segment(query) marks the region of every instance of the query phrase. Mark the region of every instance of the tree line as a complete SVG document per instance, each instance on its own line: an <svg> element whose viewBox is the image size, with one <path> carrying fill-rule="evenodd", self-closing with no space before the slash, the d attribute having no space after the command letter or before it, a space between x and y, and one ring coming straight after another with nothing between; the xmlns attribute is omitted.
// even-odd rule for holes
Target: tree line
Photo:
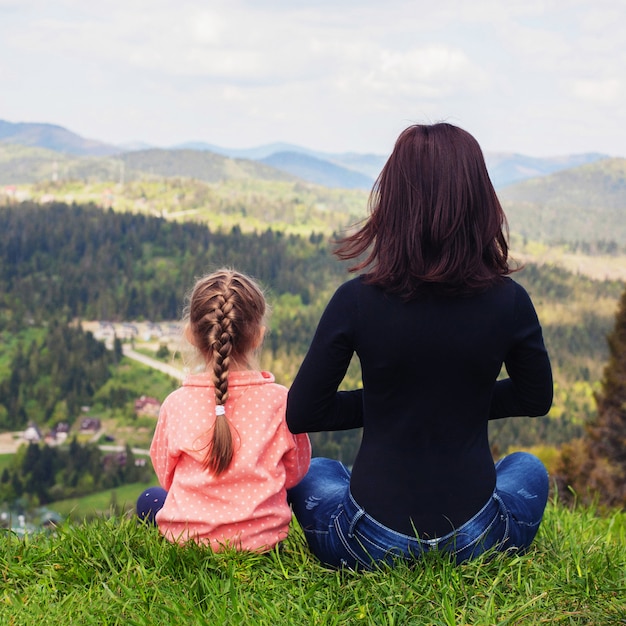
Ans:
<svg viewBox="0 0 626 626"><path fill-rule="evenodd" d="M132 451L128 446L121 452L105 453L95 444L80 445L74 437L68 446L50 447L31 443L21 448L14 456L10 467L5 467L0 475L0 501L11 502L25 497L31 500L30 504L35 506L48 504L57 500L76 497L138 481L147 473L146 469L136 463L136 459Z"/></svg>
<svg viewBox="0 0 626 626"><path fill-rule="evenodd" d="M613 328L608 338L609 356L603 375L601 387L596 395L597 413L585 426L583 436L572 440L562 447L556 474L561 499L566 502L579 502L626 509L626 289L621 298Z"/></svg>
<svg viewBox="0 0 626 626"><path fill-rule="evenodd" d="M91 404L94 395L111 376L111 368L122 359L121 344L117 340L114 351L109 351L102 342L96 340L92 333L84 333L81 328L71 327L54 319L37 333L30 333L30 342L26 345L20 341L13 351L9 363L9 375L0 382L0 430L15 430L23 428L29 421L52 426L62 421L72 422L80 414L82 406Z"/></svg>
<svg viewBox="0 0 626 626"><path fill-rule="evenodd" d="M26 317L40 323L54 313L68 319L175 319L179 317L184 296L197 277L219 266L233 266L254 276L278 294L297 294L305 304L329 282L335 283L346 270L330 257L319 235L303 238L268 229L262 233L244 234L238 226L226 233L212 230L205 225L188 222L180 223L143 215L104 211L94 206L71 206L64 204L40 205L26 203L0 209L0 293L2 308L0 328L19 325Z"/></svg>
<svg viewBox="0 0 626 626"><path fill-rule="evenodd" d="M267 364L288 387L307 348L326 301L336 286L349 277L345 266L331 255L331 241L319 234L302 237L268 229L246 234L237 226L226 232L198 223L170 221L157 217L104 210L91 205L70 205L55 203L44 206L26 203L0 209L0 337L11 336L28 328L43 328L39 341L12 348L6 376L0 368L0 428L22 427L28 419L40 419L51 425L61 413L76 418L77 410L105 384L107 368L115 367L115 354L108 355L92 338L70 336L67 323L79 319L126 320L130 319L180 319L185 294L198 276L225 264L255 276L265 286L273 310L271 328L266 340ZM588 306L583 316L564 320L554 316L544 323L545 338L555 367L558 392L553 415L521 424L507 420L493 432L502 451L516 443L561 443L579 435L595 410L590 392L601 374L608 352L606 337L614 318ZM572 303L593 303L620 298L622 283L592 280L555 267L528 265L513 277L527 288L539 308L572 307ZM317 453L331 452L349 462L358 444L359 433L316 436ZM358 366L350 369L346 387L360 385Z"/></svg>

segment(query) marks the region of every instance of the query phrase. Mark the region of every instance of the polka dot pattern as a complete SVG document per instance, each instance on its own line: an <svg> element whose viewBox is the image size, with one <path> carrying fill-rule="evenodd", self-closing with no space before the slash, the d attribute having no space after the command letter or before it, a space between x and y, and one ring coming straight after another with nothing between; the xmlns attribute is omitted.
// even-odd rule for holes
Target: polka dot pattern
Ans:
<svg viewBox="0 0 626 626"><path fill-rule="evenodd" d="M161 485L169 492L165 504L156 517L159 529L171 541L183 542L191 540L210 544L216 551L226 544L247 550L267 550L286 537L291 519L291 512L286 500L286 490L299 482L308 469L311 455L310 443L307 435L294 435L289 432L285 420L287 389L275 383L272 373L255 371L234 371L229 374L229 397L225 405L226 413L233 434L234 454L231 466L221 475L215 476L202 468L207 446L211 439L215 415L215 391L209 373L194 374L187 377L182 386L167 397L162 406L150 451L153 464Z"/></svg>

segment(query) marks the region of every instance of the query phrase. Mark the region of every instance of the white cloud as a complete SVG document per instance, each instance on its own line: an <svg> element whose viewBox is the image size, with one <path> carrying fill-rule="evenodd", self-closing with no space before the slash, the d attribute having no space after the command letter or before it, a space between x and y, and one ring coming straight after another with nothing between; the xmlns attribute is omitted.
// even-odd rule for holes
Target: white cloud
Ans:
<svg viewBox="0 0 626 626"><path fill-rule="evenodd" d="M240 147L283 139L327 150L385 150L408 122L446 119L464 126L492 149L518 149L534 154L592 149L617 153L626 151L625 89L622 76L626 61L626 6L616 0L545 0L477 1L375 0L204 0L105 0L97 4L77 0L0 0L0 119L50 121L107 141L138 139L163 144L196 138ZM592 129L584 126L595 108L604 110L607 118Z"/></svg>
<svg viewBox="0 0 626 626"><path fill-rule="evenodd" d="M366 73L364 83L368 90L379 94L383 97L393 98L397 95L423 97L429 99L446 97L454 93L477 89L487 81L480 68L474 66L468 57L461 50L438 45L404 51L381 50L378 61L373 64L371 70Z"/></svg>
<svg viewBox="0 0 626 626"><path fill-rule="evenodd" d="M579 80L573 81L571 88L573 93L576 97L594 104L603 105L613 105L618 104L623 105L626 94L623 81L612 79L588 80Z"/></svg>

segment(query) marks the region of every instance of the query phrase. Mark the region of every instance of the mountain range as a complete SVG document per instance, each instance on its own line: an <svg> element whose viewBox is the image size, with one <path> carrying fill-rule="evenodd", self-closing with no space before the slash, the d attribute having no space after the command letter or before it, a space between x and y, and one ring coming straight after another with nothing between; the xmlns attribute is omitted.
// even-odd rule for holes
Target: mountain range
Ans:
<svg viewBox="0 0 626 626"><path fill-rule="evenodd" d="M241 165L243 161L253 161L266 167L263 178L270 174L282 178L286 175L329 187L370 190L388 155L348 153L326 153L287 143L274 143L248 149L232 149L201 142L189 142L165 148L159 148L141 143L118 146L93 139L87 139L61 126L45 123L16 123L0 120L0 144L21 146L48 150L66 157L62 160L69 161L73 157L115 157L126 162L136 163L139 159L133 153L149 156L149 161L161 163L182 158L189 166L195 153L198 162L191 169L201 172L204 163L208 160L215 164L217 159L206 155L216 155L233 160L238 164L235 169L251 170L252 166ZM485 157L489 172L495 187L499 189L516 182L564 170L605 159L607 155L593 153L541 158L512 153L486 153ZM181 171L178 175L184 176L192 174ZM275 170L283 173L278 175Z"/></svg>
<svg viewBox="0 0 626 626"><path fill-rule="evenodd" d="M592 243L596 251L611 252L616 245L626 251L626 158L610 158L551 173L551 174L522 181L499 190L498 195L502 203L512 231L529 239L553 243L563 242Z"/></svg>

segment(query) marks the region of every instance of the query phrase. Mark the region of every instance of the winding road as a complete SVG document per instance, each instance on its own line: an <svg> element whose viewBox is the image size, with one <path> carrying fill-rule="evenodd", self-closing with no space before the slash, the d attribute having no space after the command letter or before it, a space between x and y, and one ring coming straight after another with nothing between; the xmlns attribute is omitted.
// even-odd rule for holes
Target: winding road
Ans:
<svg viewBox="0 0 626 626"><path fill-rule="evenodd" d="M122 350L124 355L143 364L158 370L176 379L181 380L184 378L184 373L179 369L171 365L162 362L137 352L128 344L123 344Z"/></svg>
<svg viewBox="0 0 626 626"><path fill-rule="evenodd" d="M179 369L169 364L157 360L137 352L128 344L123 344L122 348L124 356L137 361L145 365L158 370L178 380L182 380L185 374ZM13 454L24 441L22 437L22 431L16 432L8 432L0 433L0 454ZM120 446L111 445L109 446L100 446L102 450L117 451L124 449ZM143 455L148 454L148 451L143 449L133 449L133 453Z"/></svg>

